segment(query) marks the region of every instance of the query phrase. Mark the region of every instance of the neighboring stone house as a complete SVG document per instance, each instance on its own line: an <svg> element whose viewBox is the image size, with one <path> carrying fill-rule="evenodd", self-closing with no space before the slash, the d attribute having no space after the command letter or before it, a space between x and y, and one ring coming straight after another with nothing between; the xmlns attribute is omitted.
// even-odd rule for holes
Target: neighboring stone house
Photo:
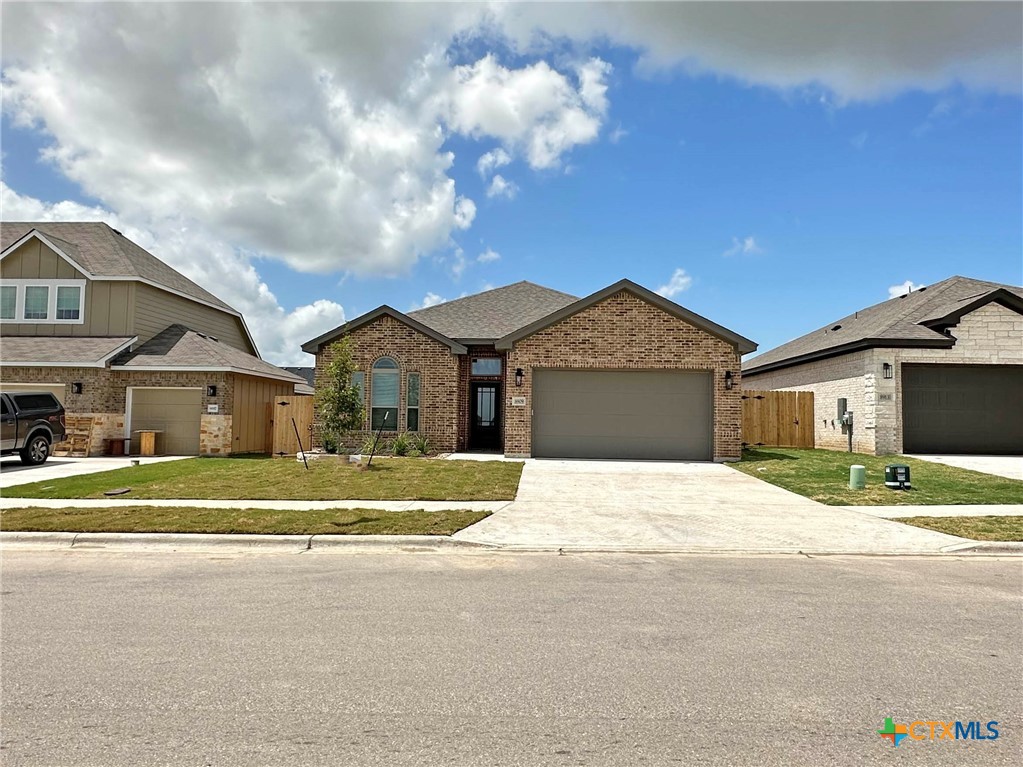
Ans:
<svg viewBox="0 0 1023 767"><path fill-rule="evenodd" d="M743 364L743 387L753 390L806 390L814 392L816 446L844 450L849 443L838 417L838 400L843 398L853 415L853 449L868 454L911 453L1023 454L1023 288L957 276L857 312L749 360Z"/></svg>
<svg viewBox="0 0 1023 767"><path fill-rule="evenodd" d="M50 390L64 405L69 415L92 418L90 454L99 454L115 440L131 437L141 429L158 430L164 453L222 455L238 452L270 452L268 404L277 396L290 395L303 380L261 359L242 317L237 311L104 223L4 223L0 229L0 385L6 390Z"/></svg>
<svg viewBox="0 0 1023 767"><path fill-rule="evenodd" d="M626 279L582 299L525 281L405 314L385 305L304 344L302 350L316 355L317 377L331 358L333 343L346 335L352 338L366 410L364 430L355 441L382 427L386 436L405 431L424 433L436 451L487 450L517 457L615 458L737 461L741 450L740 356L757 348L754 343Z"/></svg>

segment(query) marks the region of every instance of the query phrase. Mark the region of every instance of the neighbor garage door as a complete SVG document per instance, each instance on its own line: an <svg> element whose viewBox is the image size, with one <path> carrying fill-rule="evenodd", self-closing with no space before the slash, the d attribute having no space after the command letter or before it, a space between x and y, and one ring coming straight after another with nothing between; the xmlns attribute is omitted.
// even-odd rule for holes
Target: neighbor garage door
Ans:
<svg viewBox="0 0 1023 767"><path fill-rule="evenodd" d="M903 451L908 453L985 454L1023 454L1023 410L1019 394L1023 391L1023 366L915 365L904 365L902 369L903 383Z"/></svg>
<svg viewBox="0 0 1023 767"><path fill-rule="evenodd" d="M131 394L130 430L133 450L137 450L138 440L137 430L159 430L163 432L157 439L157 445L163 453L171 455L195 455L199 453L200 422L202 391L198 389L172 388L166 389L133 388Z"/></svg>
<svg viewBox="0 0 1023 767"><path fill-rule="evenodd" d="M712 402L711 376L709 372L685 371L592 371L549 369L533 369L532 455L538 457L634 459L712 460L713 455Z"/></svg>
<svg viewBox="0 0 1023 767"><path fill-rule="evenodd" d="M53 394L61 404L65 404L66 396L66 386L62 384L29 384L11 383L3 382L0 387L5 392L48 392Z"/></svg>

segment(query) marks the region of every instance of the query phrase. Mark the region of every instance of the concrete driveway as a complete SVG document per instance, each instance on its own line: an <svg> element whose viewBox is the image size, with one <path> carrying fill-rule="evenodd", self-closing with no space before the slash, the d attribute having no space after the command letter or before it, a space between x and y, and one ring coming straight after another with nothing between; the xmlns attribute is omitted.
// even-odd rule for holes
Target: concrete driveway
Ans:
<svg viewBox="0 0 1023 767"><path fill-rule="evenodd" d="M910 457L921 460L953 466L1012 479L1023 480L1023 456L989 456L967 455L911 455Z"/></svg>
<svg viewBox="0 0 1023 767"><path fill-rule="evenodd" d="M36 466L29 466L22 464L17 456L10 456L0 461L0 489L26 484L106 471L130 466L132 458L94 457L89 458L51 457L43 464ZM185 456L156 456L137 459L143 464L173 460L182 460Z"/></svg>
<svg viewBox="0 0 1023 767"><path fill-rule="evenodd" d="M515 502L454 536L458 539L525 549L580 549L666 551L710 551L924 553L973 544L964 539L899 523L838 507L825 506L719 464L653 462L527 460Z"/></svg>

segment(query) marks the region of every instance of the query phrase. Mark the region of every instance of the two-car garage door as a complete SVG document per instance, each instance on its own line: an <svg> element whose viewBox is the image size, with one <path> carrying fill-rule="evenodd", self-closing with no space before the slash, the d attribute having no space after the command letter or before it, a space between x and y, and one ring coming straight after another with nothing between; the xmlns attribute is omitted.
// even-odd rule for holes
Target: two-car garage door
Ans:
<svg viewBox="0 0 1023 767"><path fill-rule="evenodd" d="M710 372L661 370L653 371L533 369L532 453L535 457L670 460L713 460L713 398Z"/></svg>
<svg viewBox="0 0 1023 767"><path fill-rule="evenodd" d="M1023 391L1023 365L986 366L919 364L903 366L903 451L909 453L982 454L1023 454L1023 405L1020 398Z"/></svg>

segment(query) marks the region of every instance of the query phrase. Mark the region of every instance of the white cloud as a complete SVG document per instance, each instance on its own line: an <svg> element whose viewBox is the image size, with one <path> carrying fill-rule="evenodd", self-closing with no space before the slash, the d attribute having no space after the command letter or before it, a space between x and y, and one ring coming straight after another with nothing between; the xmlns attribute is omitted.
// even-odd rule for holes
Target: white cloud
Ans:
<svg viewBox="0 0 1023 767"><path fill-rule="evenodd" d="M568 38L578 43L603 41L633 47L640 52L639 71L679 70L694 74L716 73L748 83L788 91L807 88L828 90L837 102L880 99L911 90L938 91L959 85L972 89L1019 94L1023 83L1021 55L1023 11L1018 3L883 3L727 2L721 3L529 3L501 5L497 10L504 30L521 50L543 49L551 39Z"/></svg>
<svg viewBox="0 0 1023 767"><path fill-rule="evenodd" d="M613 144L617 144L623 138L630 134L630 133L619 124L616 128L612 130L608 137L610 142Z"/></svg>
<svg viewBox="0 0 1023 767"><path fill-rule="evenodd" d="M530 166L535 169L555 168L560 164L561 156L577 145L590 143L596 139L607 107L605 79L612 67L596 57L576 67L577 84L543 60L515 70L500 65L492 53L474 63L456 67L450 75L448 84L437 98L437 108L447 124L458 133L475 137L493 136L501 140L504 145L522 153Z"/></svg>
<svg viewBox="0 0 1023 767"><path fill-rule="evenodd" d="M500 167L507 165L511 162L511 156L502 148L499 147L482 155L477 162L477 170L482 179L486 179L495 170Z"/></svg>
<svg viewBox="0 0 1023 767"><path fill-rule="evenodd" d="M499 253L488 247L484 252L480 253L477 257L477 261L481 263L487 263L494 262L500 259L501 257Z"/></svg>
<svg viewBox="0 0 1023 767"><path fill-rule="evenodd" d="M502 67L493 55L455 67L444 54L455 38L485 34L486 8L329 4L160 4L62 5L29 4L3 9L3 106L14 123L44 131L52 140L44 158L107 208L155 231L167 214L196 223L244 251L283 261L296 270L396 276L407 272L420 256L450 248L453 235L472 226L477 208L458 192L449 173L455 156L443 146L452 133L500 142L504 155L521 150L533 168L557 167L566 151L595 139L607 107L605 77L610 67L597 59L556 69L544 60L519 67ZM140 35L138 29L160 28L160 35Z"/></svg>
<svg viewBox="0 0 1023 767"><path fill-rule="evenodd" d="M454 279L459 280L469 264L461 248L457 248L450 257L449 268Z"/></svg>
<svg viewBox="0 0 1023 767"><path fill-rule="evenodd" d="M301 365L310 363L311 357L300 350L301 343L345 322L343 306L333 301L321 299L289 311L283 308L246 257L211 233L179 219L165 219L158 229L149 229L102 207L91 207L68 201L51 204L17 193L0 180L0 207L4 220L41 221L104 221L242 313L263 358L278 365Z"/></svg>
<svg viewBox="0 0 1023 767"><path fill-rule="evenodd" d="M891 286L888 289L889 299L896 298L927 286L927 285L915 283L910 280L907 280L900 284Z"/></svg>
<svg viewBox="0 0 1023 767"><path fill-rule="evenodd" d="M738 255L755 255L763 253L763 249L756 243L755 237L751 235L740 239L736 237L732 237L732 246L721 254L726 257Z"/></svg>
<svg viewBox="0 0 1023 767"><path fill-rule="evenodd" d="M683 268L677 268L667 283L659 287L655 292L660 295L666 298L672 299L678 294L690 288L692 283L692 278Z"/></svg>
<svg viewBox="0 0 1023 767"><path fill-rule="evenodd" d="M862 150L865 146L869 137L869 133L865 131L858 134L851 139L850 138L850 143L856 150Z"/></svg>
<svg viewBox="0 0 1023 767"><path fill-rule="evenodd" d="M445 298L433 292L428 292L418 304L414 304L409 311L413 311L430 307L446 302L448 299Z"/></svg>
<svg viewBox="0 0 1023 767"><path fill-rule="evenodd" d="M513 182L506 180L501 174L496 174L491 181L486 193L488 198L501 197L511 199L515 197L519 190L517 185Z"/></svg>

